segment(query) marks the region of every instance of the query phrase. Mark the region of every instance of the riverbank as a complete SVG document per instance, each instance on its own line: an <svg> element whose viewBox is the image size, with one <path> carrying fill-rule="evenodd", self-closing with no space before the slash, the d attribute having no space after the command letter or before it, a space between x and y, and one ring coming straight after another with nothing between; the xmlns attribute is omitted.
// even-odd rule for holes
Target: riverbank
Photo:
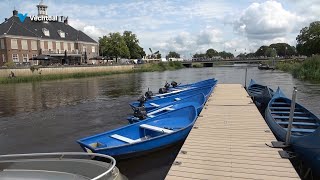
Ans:
<svg viewBox="0 0 320 180"><path fill-rule="evenodd" d="M317 56L310 57L301 62L302 61L294 60L293 60L289 62L280 62L276 64L276 69L291 73L294 77L302 80L319 81L320 81L320 55L315 55Z"/></svg>
<svg viewBox="0 0 320 180"><path fill-rule="evenodd" d="M181 69L184 66L179 62L171 62L165 63L162 62L154 64L144 64L136 66L132 65L116 66L111 66L89 67L70 67L48 68L36 68L36 71L34 68L26 69L1 69L3 77L0 77L0 84L17 83L34 82L41 81L58 80L74 78L82 78L99 76L103 76L115 74L130 73L145 72L160 71ZM11 71L15 73L15 77L9 79L8 75Z"/></svg>

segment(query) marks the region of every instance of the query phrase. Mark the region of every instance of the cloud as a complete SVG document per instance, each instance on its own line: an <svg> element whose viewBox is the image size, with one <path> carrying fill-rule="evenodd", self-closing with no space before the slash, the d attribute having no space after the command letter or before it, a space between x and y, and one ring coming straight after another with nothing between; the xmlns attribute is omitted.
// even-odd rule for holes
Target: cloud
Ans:
<svg viewBox="0 0 320 180"><path fill-rule="evenodd" d="M303 18L291 12L284 9L281 3L274 1L267 1L262 3L253 3L247 8L243 11L239 19L235 23L235 29L236 31L245 35L251 39L273 39L279 37L283 37L295 30L297 24L302 21Z"/></svg>

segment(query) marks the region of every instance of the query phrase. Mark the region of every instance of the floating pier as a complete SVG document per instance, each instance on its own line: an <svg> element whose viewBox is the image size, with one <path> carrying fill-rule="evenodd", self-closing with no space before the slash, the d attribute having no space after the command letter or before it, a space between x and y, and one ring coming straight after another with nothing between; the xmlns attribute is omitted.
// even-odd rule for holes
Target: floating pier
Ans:
<svg viewBox="0 0 320 180"><path fill-rule="evenodd" d="M266 145L277 139L274 136L263 118L243 87L239 84L218 84L205 106L174 162L166 178L167 180L176 179L273 179L300 179L294 168L288 159L282 159L278 153L279 149L271 148Z"/></svg>

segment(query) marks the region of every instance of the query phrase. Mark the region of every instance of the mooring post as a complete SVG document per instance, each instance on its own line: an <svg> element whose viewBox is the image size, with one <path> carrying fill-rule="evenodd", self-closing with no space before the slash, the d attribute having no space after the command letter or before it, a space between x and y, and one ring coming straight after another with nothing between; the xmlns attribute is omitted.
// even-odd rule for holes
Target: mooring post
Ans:
<svg viewBox="0 0 320 180"><path fill-rule="evenodd" d="M246 90L247 86L246 88L247 80L247 69L246 67L245 74L245 83L244 86Z"/></svg>
<svg viewBox="0 0 320 180"><path fill-rule="evenodd" d="M287 130L285 145L289 145L290 144L291 132L293 120L295 108L296 100L297 89L295 86L293 92L292 96L291 107L290 112L288 125Z"/></svg>

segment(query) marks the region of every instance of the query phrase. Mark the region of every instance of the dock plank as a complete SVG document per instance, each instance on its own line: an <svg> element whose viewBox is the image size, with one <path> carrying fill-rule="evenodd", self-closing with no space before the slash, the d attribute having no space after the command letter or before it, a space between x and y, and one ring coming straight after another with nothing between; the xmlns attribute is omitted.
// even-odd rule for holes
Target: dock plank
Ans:
<svg viewBox="0 0 320 180"><path fill-rule="evenodd" d="M209 98L197 121L192 129L168 173L166 179L170 180L189 179L286 179L300 179L289 160L283 159L278 154L279 149L275 149L271 148L266 145L276 140L274 136L244 88L239 84L219 84Z"/></svg>

